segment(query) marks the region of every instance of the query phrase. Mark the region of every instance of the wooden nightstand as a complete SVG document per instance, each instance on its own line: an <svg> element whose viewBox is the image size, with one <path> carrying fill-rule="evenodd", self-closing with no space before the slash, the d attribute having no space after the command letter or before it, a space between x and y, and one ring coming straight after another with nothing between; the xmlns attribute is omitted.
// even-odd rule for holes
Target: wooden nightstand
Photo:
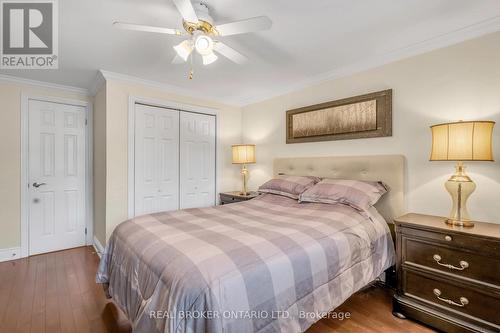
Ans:
<svg viewBox="0 0 500 333"><path fill-rule="evenodd" d="M248 195L242 195L241 196L240 191L234 191L230 192L225 192L218 194L220 195L220 199L221 205L233 203L250 200L258 196L260 194L257 192L249 192Z"/></svg>
<svg viewBox="0 0 500 333"><path fill-rule="evenodd" d="M444 223L445 218L418 214L408 214L395 219L398 287L393 302L395 316L411 318L446 332L500 332L500 224L476 222L474 228L460 228L449 226Z"/></svg>

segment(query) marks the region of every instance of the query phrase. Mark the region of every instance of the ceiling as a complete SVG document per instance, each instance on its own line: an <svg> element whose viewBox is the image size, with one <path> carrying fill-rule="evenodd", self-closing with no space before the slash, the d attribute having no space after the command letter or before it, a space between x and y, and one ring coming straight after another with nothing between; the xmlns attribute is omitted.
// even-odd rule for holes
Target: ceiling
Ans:
<svg viewBox="0 0 500 333"><path fill-rule="evenodd" d="M175 54L172 46L183 40L176 36L115 29L110 25L116 20L141 24L182 28L181 19L171 0L59 0L60 21L59 70L1 70L0 73L19 77L90 89L99 69L119 73L176 87L184 91L232 104L241 105L290 90L326 77L368 65L375 65L471 38L484 33L500 30L500 2L496 0L376 0L313 0L305 1L287 0L202 0L210 7L213 20L222 23L266 14L274 22L270 31L221 38L224 42L250 58L246 65L237 65L222 57L216 62L208 66L195 65L194 80L187 80L188 66L170 64Z"/></svg>

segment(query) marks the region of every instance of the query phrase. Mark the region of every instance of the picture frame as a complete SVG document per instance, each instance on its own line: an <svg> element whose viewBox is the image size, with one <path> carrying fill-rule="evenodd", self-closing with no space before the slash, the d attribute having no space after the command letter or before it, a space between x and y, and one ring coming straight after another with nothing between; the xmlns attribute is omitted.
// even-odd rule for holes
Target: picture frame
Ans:
<svg viewBox="0 0 500 333"><path fill-rule="evenodd" d="M392 136L392 89L380 91L319 104L286 111L286 144L297 143L342 140Z"/></svg>

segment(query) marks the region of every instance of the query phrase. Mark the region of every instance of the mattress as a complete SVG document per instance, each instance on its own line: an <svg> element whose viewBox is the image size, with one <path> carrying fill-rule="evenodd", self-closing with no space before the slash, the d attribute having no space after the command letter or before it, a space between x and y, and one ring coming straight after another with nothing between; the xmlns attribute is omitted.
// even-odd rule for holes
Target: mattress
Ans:
<svg viewBox="0 0 500 333"><path fill-rule="evenodd" d="M373 207L366 212L341 204L305 203L278 195L264 194L253 200L222 206L165 212L136 217L117 226L110 238L101 259L96 279L98 283L106 284L109 294L130 319L135 332L302 332L345 301L352 294L373 280L394 263L394 249L387 223Z"/></svg>

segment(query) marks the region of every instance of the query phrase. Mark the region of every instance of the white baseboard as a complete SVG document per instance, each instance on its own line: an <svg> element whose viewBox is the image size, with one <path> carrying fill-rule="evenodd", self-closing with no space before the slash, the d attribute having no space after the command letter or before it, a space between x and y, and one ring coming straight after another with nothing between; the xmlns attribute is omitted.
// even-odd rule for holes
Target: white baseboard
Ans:
<svg viewBox="0 0 500 333"><path fill-rule="evenodd" d="M16 247L14 248L10 248L0 249L0 262L8 261L18 259L22 258L21 257L21 251L20 247Z"/></svg>
<svg viewBox="0 0 500 333"><path fill-rule="evenodd" d="M94 235L93 241L93 245L99 257L101 257L102 253L104 252L104 248L97 238Z"/></svg>

